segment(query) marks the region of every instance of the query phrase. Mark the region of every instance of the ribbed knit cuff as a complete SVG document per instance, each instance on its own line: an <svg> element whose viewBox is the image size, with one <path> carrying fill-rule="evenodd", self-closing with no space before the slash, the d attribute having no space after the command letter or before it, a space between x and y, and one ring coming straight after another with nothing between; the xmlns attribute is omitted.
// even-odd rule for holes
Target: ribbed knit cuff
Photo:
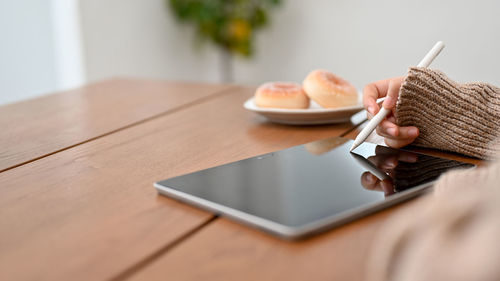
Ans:
<svg viewBox="0 0 500 281"><path fill-rule="evenodd" d="M416 126L421 132L414 144L420 146L455 152L479 158L491 158L495 155L494 143L500 132L500 89L485 83L474 83L460 84L450 79L442 72L425 68L411 67L402 86L396 109L396 115L398 126Z"/></svg>

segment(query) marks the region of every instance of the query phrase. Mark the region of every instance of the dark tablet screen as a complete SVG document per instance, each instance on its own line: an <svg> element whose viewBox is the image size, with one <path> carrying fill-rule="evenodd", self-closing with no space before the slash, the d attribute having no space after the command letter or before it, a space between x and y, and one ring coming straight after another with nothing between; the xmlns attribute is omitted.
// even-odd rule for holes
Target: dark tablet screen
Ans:
<svg viewBox="0 0 500 281"><path fill-rule="evenodd" d="M363 144L352 153L348 151L353 142L343 138L330 138L251 158L162 181L157 184L200 198L282 224L293 227L299 226L368 204L385 200L388 196L434 180L443 172L452 168L471 167L472 165L411 152L389 148L368 143Z"/></svg>

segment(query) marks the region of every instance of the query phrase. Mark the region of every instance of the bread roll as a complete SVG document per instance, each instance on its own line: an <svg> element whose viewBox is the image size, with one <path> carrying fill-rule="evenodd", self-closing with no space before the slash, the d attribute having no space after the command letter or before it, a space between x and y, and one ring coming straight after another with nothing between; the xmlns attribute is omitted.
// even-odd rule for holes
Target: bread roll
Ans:
<svg viewBox="0 0 500 281"><path fill-rule="evenodd" d="M257 106L262 107L275 108L298 109L304 109L309 107L309 99L303 90L301 85L293 82L270 82L262 85L256 90L255 97L255 102Z"/></svg>
<svg viewBox="0 0 500 281"><path fill-rule="evenodd" d="M304 90L309 97L321 106L327 108L336 108L356 105L358 102L358 93L355 87L347 81L337 76L330 72L323 70L317 70L310 72L303 83Z"/></svg>

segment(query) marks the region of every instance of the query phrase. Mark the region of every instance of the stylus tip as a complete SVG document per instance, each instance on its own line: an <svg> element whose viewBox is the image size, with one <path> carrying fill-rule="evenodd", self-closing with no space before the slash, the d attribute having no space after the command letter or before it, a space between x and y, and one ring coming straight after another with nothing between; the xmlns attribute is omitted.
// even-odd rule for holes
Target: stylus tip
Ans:
<svg viewBox="0 0 500 281"><path fill-rule="evenodd" d="M354 151L353 150L359 146L359 143L355 141L354 141L350 149L350 152Z"/></svg>

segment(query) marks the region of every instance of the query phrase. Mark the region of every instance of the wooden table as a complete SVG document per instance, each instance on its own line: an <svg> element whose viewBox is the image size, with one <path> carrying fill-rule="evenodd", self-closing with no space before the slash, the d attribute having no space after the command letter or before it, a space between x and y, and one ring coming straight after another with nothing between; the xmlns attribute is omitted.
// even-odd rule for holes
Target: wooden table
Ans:
<svg viewBox="0 0 500 281"><path fill-rule="evenodd" d="M117 79L93 84L79 89L0 107L0 280L294 280L360 280L373 234L390 214L401 209L404 205L381 212L304 241L287 242L206 212L158 195L152 185L155 181L331 136L355 137L365 117L353 118L350 123L326 126L295 127L272 124L242 108L242 103L253 94L255 89L242 86L168 82L132 79Z"/></svg>

